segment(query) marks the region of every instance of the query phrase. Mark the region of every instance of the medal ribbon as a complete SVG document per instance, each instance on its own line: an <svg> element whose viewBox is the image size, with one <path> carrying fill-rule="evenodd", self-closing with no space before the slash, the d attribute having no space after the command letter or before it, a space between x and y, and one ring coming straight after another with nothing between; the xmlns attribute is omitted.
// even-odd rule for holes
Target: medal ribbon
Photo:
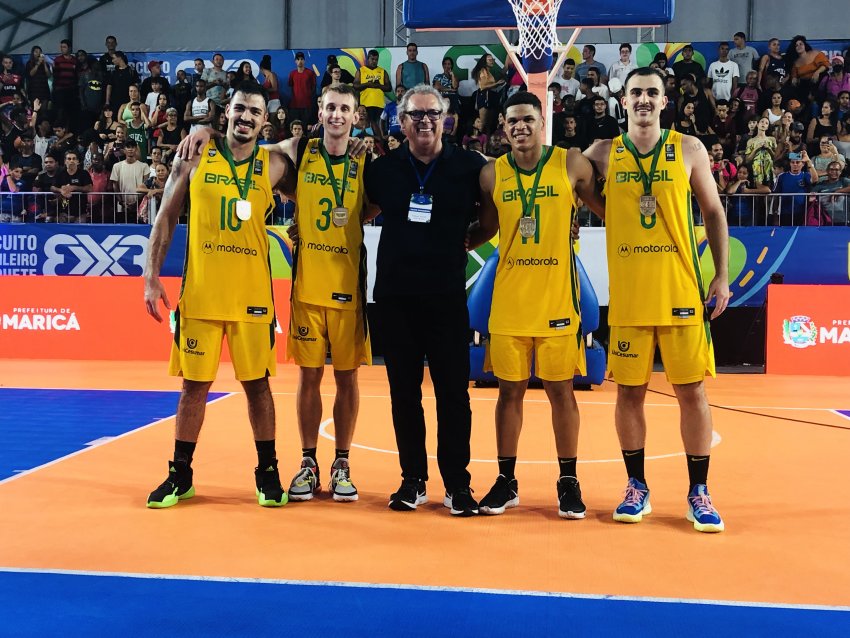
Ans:
<svg viewBox="0 0 850 638"><path fill-rule="evenodd" d="M652 190L651 186L652 180L651 176L655 173L660 156L661 150L667 139L669 131L665 129L662 134L652 153L653 153L650 170L648 174L645 170L641 161L639 153L633 143L629 138L627 133L623 133L623 142L625 146L634 158L636 162L644 188L644 196L652 196Z"/></svg>
<svg viewBox="0 0 850 638"><path fill-rule="evenodd" d="M542 173L543 168L551 152L551 148L543 145L541 156L537 164L535 171L535 175L530 197L526 198L526 193L523 187L518 167L513 158L512 153L509 153L508 158L509 163L513 167L521 201L523 206L523 210L522 217L530 217L533 210L537 190Z"/></svg>
<svg viewBox="0 0 850 638"><path fill-rule="evenodd" d="M229 165L238 191L241 199L247 201L250 190L254 165L258 153L259 147L255 145L248 166L245 178L241 186L237 173L235 162L231 151L225 139L219 147L220 151L227 161Z"/></svg>
<svg viewBox="0 0 850 638"><path fill-rule="evenodd" d="M344 169L341 186L338 186L333 172L331 159L320 140L318 146L327 168L329 180L333 189L337 207L342 209L346 190L350 160L347 150L344 156Z"/></svg>

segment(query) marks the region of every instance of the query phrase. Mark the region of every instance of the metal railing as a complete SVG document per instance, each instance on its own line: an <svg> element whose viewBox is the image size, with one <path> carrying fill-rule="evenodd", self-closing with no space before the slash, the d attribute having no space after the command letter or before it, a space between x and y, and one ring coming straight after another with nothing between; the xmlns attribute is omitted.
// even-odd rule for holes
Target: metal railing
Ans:
<svg viewBox="0 0 850 638"><path fill-rule="evenodd" d="M772 194L756 194L724 195L720 196L729 226L847 226L850 222L850 193ZM604 226L603 222L596 217L588 208L582 207L579 211L579 223L583 226ZM695 199L693 209L695 225L703 225L703 220Z"/></svg>
<svg viewBox="0 0 850 638"><path fill-rule="evenodd" d="M68 199L54 193L38 192L0 192L0 223L94 223L117 224L152 224L160 202L159 198L139 193L120 193L108 192L74 193ZM806 194L748 194L720 196L729 226L847 226L850 222L850 193L810 193ZM579 209L579 221L582 226L604 226L602 222L586 208ZM286 215L281 208L268 223L285 224L290 222L292 211L287 208ZM702 225L702 218L694 200L694 220L697 225Z"/></svg>
<svg viewBox="0 0 850 638"><path fill-rule="evenodd" d="M65 223L150 224L155 218L159 202L159 198L139 193L92 192L88 193L72 193L70 197L66 198L58 194L45 192L0 192L0 222L11 223Z"/></svg>

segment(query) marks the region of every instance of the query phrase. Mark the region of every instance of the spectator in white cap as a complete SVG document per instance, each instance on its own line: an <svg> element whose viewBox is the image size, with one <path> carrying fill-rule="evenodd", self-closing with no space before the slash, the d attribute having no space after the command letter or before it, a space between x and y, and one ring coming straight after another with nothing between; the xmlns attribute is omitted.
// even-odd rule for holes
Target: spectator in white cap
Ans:
<svg viewBox="0 0 850 638"><path fill-rule="evenodd" d="M610 96L608 100L608 110L610 115L616 119L621 132L625 132L626 128L626 112L622 105L621 99L623 95L623 83L618 77L611 77L608 83L608 87Z"/></svg>

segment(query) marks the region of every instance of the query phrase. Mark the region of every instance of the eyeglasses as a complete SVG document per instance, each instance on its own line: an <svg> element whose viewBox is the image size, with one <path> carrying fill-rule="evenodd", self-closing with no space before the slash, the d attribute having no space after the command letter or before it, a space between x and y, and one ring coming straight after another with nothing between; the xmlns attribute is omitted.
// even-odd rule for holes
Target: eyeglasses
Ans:
<svg viewBox="0 0 850 638"><path fill-rule="evenodd" d="M423 120L427 116L428 120L434 121L438 120L444 111L433 109L427 110L419 110L407 111L406 114L414 121L418 122Z"/></svg>

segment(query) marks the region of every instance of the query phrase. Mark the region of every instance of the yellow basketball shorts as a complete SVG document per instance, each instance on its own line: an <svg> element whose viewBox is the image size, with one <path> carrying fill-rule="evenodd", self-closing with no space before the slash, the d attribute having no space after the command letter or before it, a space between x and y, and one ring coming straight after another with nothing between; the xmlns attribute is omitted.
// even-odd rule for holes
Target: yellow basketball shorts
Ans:
<svg viewBox="0 0 850 638"><path fill-rule="evenodd" d="M703 381L707 373L716 377L713 347L708 322L695 325L643 327L627 326L611 326L608 369L617 384L632 386L644 385L650 381L656 344L659 348L667 378L670 383L679 385Z"/></svg>
<svg viewBox="0 0 850 638"><path fill-rule="evenodd" d="M586 375L586 363L584 341L580 334L546 337L509 336L491 333L485 355L484 370L493 372L497 378L509 381L521 381L530 379L533 353L535 364L535 373L540 379L548 381L569 381L577 374Z"/></svg>
<svg viewBox="0 0 850 638"><path fill-rule="evenodd" d="M359 304L352 310L343 310L310 304L293 300L291 306L290 326L287 341L286 358L295 362L298 366L315 368L324 366L329 347L334 370L355 370L362 362L371 365L371 348L363 312Z"/></svg>
<svg viewBox="0 0 850 638"><path fill-rule="evenodd" d="M226 336L236 378L241 381L255 380L276 374L275 319L268 323L236 322L187 318L177 314L177 325L171 351L169 374L200 382L215 381L220 359L223 340Z"/></svg>

